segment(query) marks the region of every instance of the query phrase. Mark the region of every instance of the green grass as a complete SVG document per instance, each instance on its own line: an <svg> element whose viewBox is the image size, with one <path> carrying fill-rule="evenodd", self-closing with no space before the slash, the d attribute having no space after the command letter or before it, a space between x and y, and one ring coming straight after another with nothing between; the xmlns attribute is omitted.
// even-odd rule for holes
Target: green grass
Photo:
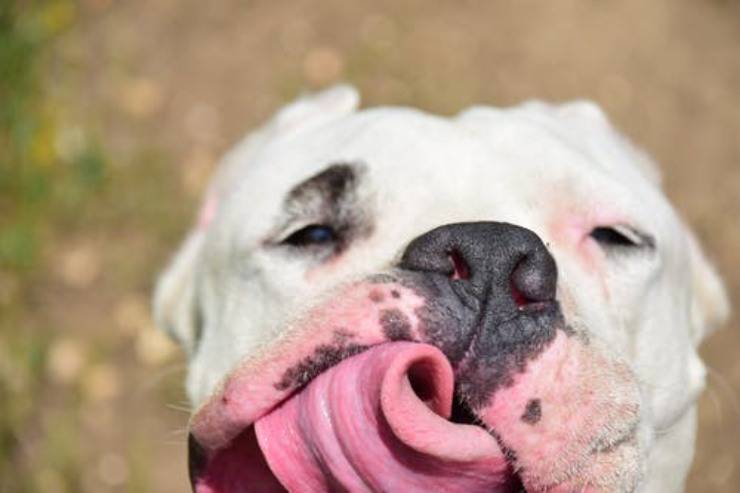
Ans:
<svg viewBox="0 0 740 493"><path fill-rule="evenodd" d="M68 491L75 491L75 474L69 472L76 467L75 447L69 444L78 438L70 435L72 414L63 411L53 418L58 421L48 428L56 431L42 438L42 450L37 457L29 458L22 437L25 430L37 425L39 400L44 382L43 375L49 331L26 314L33 283L45 267L41 247L60 222L77 214L106 187L107 167L103 152L93 139L88 139L65 154L59 152L63 129L54 104L42 85L42 70L49 44L74 21L75 10L72 2L66 1L0 2L0 290L4 293L0 300L0 491L44 491L32 466L39 462L47 463L59 471Z"/></svg>

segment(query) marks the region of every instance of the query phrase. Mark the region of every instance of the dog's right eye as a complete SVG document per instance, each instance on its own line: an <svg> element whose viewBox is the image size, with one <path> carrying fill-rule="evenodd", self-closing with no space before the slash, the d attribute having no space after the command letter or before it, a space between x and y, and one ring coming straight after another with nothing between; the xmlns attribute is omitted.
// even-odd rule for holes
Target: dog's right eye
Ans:
<svg viewBox="0 0 740 493"><path fill-rule="evenodd" d="M332 244L336 242L338 238L337 232L331 226L319 224L310 224L294 232L285 238L281 243L287 245L298 247L321 246Z"/></svg>

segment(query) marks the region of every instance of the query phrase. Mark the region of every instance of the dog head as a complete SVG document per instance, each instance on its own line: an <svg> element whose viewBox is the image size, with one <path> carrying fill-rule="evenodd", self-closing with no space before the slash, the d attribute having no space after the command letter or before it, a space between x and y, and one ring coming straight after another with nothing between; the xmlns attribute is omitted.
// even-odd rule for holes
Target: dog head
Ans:
<svg viewBox="0 0 740 493"><path fill-rule="evenodd" d="M671 470L661 484L679 488L691 459L695 400L704 386L704 367L695 350L701 339L727 316L727 301L718 278L661 191L658 174L650 159L615 132L597 106L585 101L559 105L529 103L509 109L474 107L449 120L404 107L357 111L358 93L343 86L292 103L225 157L205 196L198 223L161 279L155 297L155 317L183 346L189 355L188 394L198 410L191 422L191 476L197 491L309 490L393 491L397 490L504 491L522 486L528 490L631 490Z"/></svg>

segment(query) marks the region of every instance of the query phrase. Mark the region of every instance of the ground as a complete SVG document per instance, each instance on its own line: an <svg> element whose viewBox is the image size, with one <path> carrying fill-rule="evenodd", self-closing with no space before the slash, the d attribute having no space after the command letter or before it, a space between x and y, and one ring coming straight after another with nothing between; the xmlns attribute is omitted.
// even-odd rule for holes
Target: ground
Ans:
<svg viewBox="0 0 740 493"><path fill-rule="evenodd" d="M450 115L475 102L506 106L532 97L557 101L588 97L600 103L617 125L661 162L666 192L698 234L726 282L735 306L740 306L740 270L736 259L740 238L740 5L737 1L628 0L620 2L573 1L545 2L425 1L175 1L53 0L38 2L12 2L0 8L0 146L9 151L0 157L0 392L0 492L125 491L186 491L185 432L188 411L182 388L184 360L151 325L148 300L157 273L192 220L200 192L220 153L299 92L345 79L361 88L365 105L402 104ZM688 490L694 492L740 492L740 329L737 316L705 343L702 352L710 367L709 388L701 400L698 451Z"/></svg>

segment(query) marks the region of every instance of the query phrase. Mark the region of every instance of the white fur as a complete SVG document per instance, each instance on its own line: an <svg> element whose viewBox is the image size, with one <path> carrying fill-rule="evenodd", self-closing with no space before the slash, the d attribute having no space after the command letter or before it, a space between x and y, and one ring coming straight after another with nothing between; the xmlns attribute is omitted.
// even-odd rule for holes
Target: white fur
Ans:
<svg viewBox="0 0 740 493"><path fill-rule="evenodd" d="M160 281L155 298L155 316L184 346L191 357L187 388L194 405L203 401L237 362L271 343L304 309L338 283L389 268L412 238L437 226L460 221L495 220L522 225L540 234L559 264L559 293L566 317L609 345L617 356L626 357L641 380L644 409L641 436L649 450L643 491L680 491L691 460L695 425L695 402L704 385L704 367L696 351L701 338L725 319L729 308L721 283L659 188L659 176L651 160L617 133L597 106L587 101L555 106L537 101L509 109L474 107L449 120L408 108L380 108L357 112L358 96L353 88L341 86L290 104L227 155L211 186L205 203L212 209L191 234ZM295 185L337 161L363 161L368 169L360 194L376 225L371 236L351 246L336 266L306 280L306 262L276 256L263 247L263 241L283 233L275 225L285 194ZM656 237L657 254L602 259L594 270L570 244L555 233L558 220L588 222L606 210ZM196 348L193 336L201 322L202 339Z"/></svg>

